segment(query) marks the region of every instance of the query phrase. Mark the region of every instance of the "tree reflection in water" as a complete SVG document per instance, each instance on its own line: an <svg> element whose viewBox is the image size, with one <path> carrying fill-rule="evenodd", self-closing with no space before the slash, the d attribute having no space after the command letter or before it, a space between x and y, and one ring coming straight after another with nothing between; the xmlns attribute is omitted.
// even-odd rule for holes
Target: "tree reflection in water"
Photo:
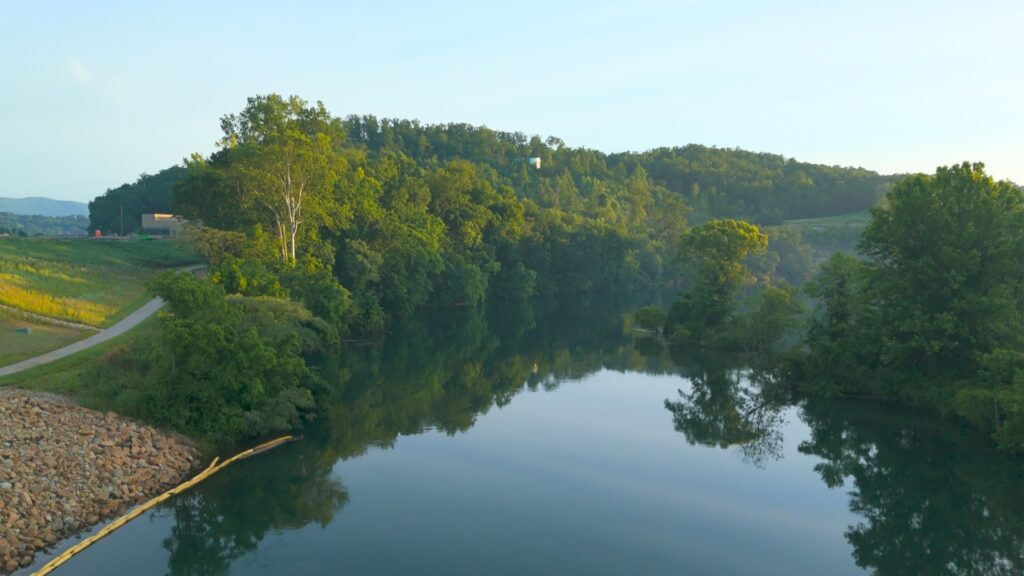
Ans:
<svg viewBox="0 0 1024 576"><path fill-rule="evenodd" d="M650 341L635 342L624 328L622 309L611 302L582 302L545 309L520 304L485 313L474 309L446 310L437 316L403 322L387 339L341 353L320 371L329 397L319 421L305 432L306 439L233 466L193 492L176 497L159 511L175 520L164 546L170 551L169 572L176 575L224 574L237 558L256 548L268 532L295 529L315 522L325 526L347 504L348 492L331 469L338 460L356 457L371 447L391 447L399 436L435 429L454 435L467 430L493 406L507 404L524 389L551 388L602 369L676 375L689 379L689 387L665 402L675 427L693 445L738 449L746 461L760 467L782 456L784 409L794 403L768 373L748 368L734 358L668 355ZM852 484L850 509L862 519L845 531L857 564L880 575L917 574L1020 574L1024 569L1024 472L1020 461L995 453L988 442L952 424L873 404L804 402L800 414L810 428L811 437L799 450L822 459L815 469L829 488Z"/></svg>
<svg viewBox="0 0 1024 576"><path fill-rule="evenodd" d="M452 435L472 428L478 415L510 402L521 390L555 386L566 378L579 378L601 368L605 358L613 358L616 365L642 365L648 360L632 351L615 306L601 302L598 315L587 301L540 312L557 319L537 325L532 306L519 304L485 312L476 308L450 309L401 323L390 337L367 346L347 349L319 369L328 398L319 422L305 431L303 440L234 465L195 490L179 496L162 506L159 512L175 521L163 545L170 553L168 568L173 575L224 574L236 559L256 548L269 531L296 529L311 523L328 524L348 501L348 492L331 470L336 461L362 455L370 447L391 447L401 435L417 434L432 427Z"/></svg>
<svg viewBox="0 0 1024 576"><path fill-rule="evenodd" d="M233 561L256 548L269 530L293 530L314 522L325 527L348 501L348 492L338 479L331 475L332 462L320 459L320 448L311 443L297 442L264 454L257 459L239 462L203 484L201 489L189 491L174 498L160 510L174 519L174 523L163 545L170 553L168 564L171 574L178 576L226 574Z"/></svg>
<svg viewBox="0 0 1024 576"><path fill-rule="evenodd" d="M690 444L724 448L736 446L742 454L745 461L759 467L764 467L767 462L782 458L783 435L781 429L785 422L783 413L785 396L767 371L731 368L728 357L685 355L677 351L672 357L684 370L689 380L689 391L679 390L679 400L665 400L665 407L672 413L675 429L683 433Z"/></svg>
<svg viewBox="0 0 1024 576"><path fill-rule="evenodd" d="M802 400L800 416L810 429L811 439L800 444L799 451L824 459L813 468L830 489L852 484L849 509L862 519L845 532L855 563L879 576L955 575L992 576L1024 574L1024 461L996 452L990 440L956 422L944 421L903 408L871 402ZM782 409L795 403L772 380L768 372L731 369L728 359L675 354L673 358L690 381L690 391L679 390L679 400L665 402L676 428L693 444L723 448L738 446L746 461L758 466L782 456Z"/></svg>
<svg viewBox="0 0 1024 576"><path fill-rule="evenodd" d="M871 569L879 576L902 575L1018 575L1024 573L1024 467L1019 459L996 453L987 439L955 422L942 421L889 406L865 402L833 402L815 401L804 404L801 416L811 429L812 438L799 446L801 452L825 459L815 469L829 487L836 488L852 484L850 510L863 519L845 532L858 566Z"/></svg>

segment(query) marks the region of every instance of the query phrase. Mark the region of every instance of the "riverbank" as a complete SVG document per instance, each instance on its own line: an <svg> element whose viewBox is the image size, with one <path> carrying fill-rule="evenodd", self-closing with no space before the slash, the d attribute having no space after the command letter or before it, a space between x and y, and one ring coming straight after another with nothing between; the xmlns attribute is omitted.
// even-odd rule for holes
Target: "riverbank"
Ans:
<svg viewBox="0 0 1024 576"><path fill-rule="evenodd" d="M82 408L69 399L45 393L10 389L0 389L0 503L0 572L8 573L31 563L34 554L105 519L112 517L180 482L196 465L195 448L187 441L127 420L110 412L106 414Z"/></svg>

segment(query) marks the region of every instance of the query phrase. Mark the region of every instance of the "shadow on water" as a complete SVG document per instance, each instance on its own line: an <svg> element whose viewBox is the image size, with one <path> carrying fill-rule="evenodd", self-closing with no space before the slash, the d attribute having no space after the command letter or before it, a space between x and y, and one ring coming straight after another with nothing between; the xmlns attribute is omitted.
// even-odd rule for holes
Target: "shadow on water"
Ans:
<svg viewBox="0 0 1024 576"><path fill-rule="evenodd" d="M509 305L485 311L473 309L445 310L404 322L382 341L344 350L321 370L331 398L319 421L307 430L305 440L243 463L195 491L164 506L159 513L173 519L170 534L164 541L171 575L225 574L235 559L257 548L268 532L297 529L310 524L328 525L348 502L349 494L332 469L337 461L361 456L370 448L391 448L399 437L434 429L452 435L467 431L493 407L508 404L523 390L550 389L603 369L685 377L677 397L664 399L672 423L689 444L739 451L746 462L760 467L782 457L784 414L793 414L791 398L767 375L746 368L734 358L666 353L650 339L635 339L623 314L631 305L578 301L558 306ZM844 532L857 565L879 574L1019 574L1024 568L1024 479L1021 462L995 453L986 440L954 425L886 406L845 402L803 402L798 413L810 430L810 439L798 446L801 452L822 459L814 468L828 487L849 489L850 509L860 520Z"/></svg>

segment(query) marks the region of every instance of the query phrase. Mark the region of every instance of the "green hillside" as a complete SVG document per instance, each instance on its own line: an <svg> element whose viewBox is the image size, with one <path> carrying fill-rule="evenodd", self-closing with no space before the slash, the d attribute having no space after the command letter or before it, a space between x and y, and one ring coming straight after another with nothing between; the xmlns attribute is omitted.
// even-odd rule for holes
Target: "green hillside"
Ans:
<svg viewBox="0 0 1024 576"><path fill-rule="evenodd" d="M0 238L0 304L37 314L93 326L107 326L148 298L146 283L162 269L177 267L196 262L197 258L183 241L123 241L82 238L65 240L22 238Z"/></svg>

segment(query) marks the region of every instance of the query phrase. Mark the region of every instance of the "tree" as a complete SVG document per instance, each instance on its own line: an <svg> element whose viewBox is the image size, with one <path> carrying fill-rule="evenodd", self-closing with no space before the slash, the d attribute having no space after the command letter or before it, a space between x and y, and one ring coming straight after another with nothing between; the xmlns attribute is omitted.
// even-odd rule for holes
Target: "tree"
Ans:
<svg viewBox="0 0 1024 576"><path fill-rule="evenodd" d="M238 116L228 116L221 120L225 136L221 144L233 151L234 161L230 167L231 180L246 200L269 211L282 262L292 263L296 262L301 226L326 218L330 210L331 193L343 164L340 157L333 153L331 133L337 133L322 106L311 108L301 99L293 97L286 101L278 95L250 98L247 108Z"/></svg>
<svg viewBox="0 0 1024 576"><path fill-rule="evenodd" d="M878 365L872 354L875 340L871 335L873 325L863 289L865 265L849 255L837 253L825 264L816 278L804 287L807 294L818 300L809 322L806 340L809 353L805 361L806 373L799 384L804 390L825 396L854 393L876 395L885 393L874 385L878 378L871 370Z"/></svg>
<svg viewBox="0 0 1024 576"><path fill-rule="evenodd" d="M802 326L804 309L794 296L794 290L786 285L780 286L766 286L748 299L747 309L731 322L729 339L734 347L740 350L757 355L761 358L770 359L782 350L791 337L792 333Z"/></svg>
<svg viewBox="0 0 1024 576"><path fill-rule="evenodd" d="M1008 182L996 182L984 173L983 164L964 164L939 168L934 176L918 175L905 178L891 190L886 205L872 210L872 220L865 230L860 248L869 258L867 283L868 297L877 304L879 317L878 336L882 340L882 362L903 371L912 371L923 376L968 377L976 373L982 357L1000 347L1019 349L1024 345L1024 193Z"/></svg>
<svg viewBox="0 0 1024 576"><path fill-rule="evenodd" d="M660 332L665 323L666 313L656 306L646 306L641 308L634 313L634 319L642 328L656 333Z"/></svg>
<svg viewBox="0 0 1024 576"><path fill-rule="evenodd" d="M894 396L962 417L980 427L989 429L1004 449L1024 449L1024 425L1019 423L1024 410L1024 357L1019 353L1024 347L1024 192L1008 182L996 182L985 174L981 163L938 168L936 175L913 175L896 184L882 206L872 210L872 219L864 232L860 248L870 260L862 265L847 257L834 257L808 291L822 302L808 333L807 383L813 391Z"/></svg>
<svg viewBox="0 0 1024 576"><path fill-rule="evenodd" d="M760 231L756 225L736 220L714 220L689 230L680 240L676 260L681 266L692 285L672 307L669 312L665 330L666 335L708 344L716 329L722 326L734 311L736 293L748 275L743 261L751 254L763 252L767 247L767 236Z"/></svg>

